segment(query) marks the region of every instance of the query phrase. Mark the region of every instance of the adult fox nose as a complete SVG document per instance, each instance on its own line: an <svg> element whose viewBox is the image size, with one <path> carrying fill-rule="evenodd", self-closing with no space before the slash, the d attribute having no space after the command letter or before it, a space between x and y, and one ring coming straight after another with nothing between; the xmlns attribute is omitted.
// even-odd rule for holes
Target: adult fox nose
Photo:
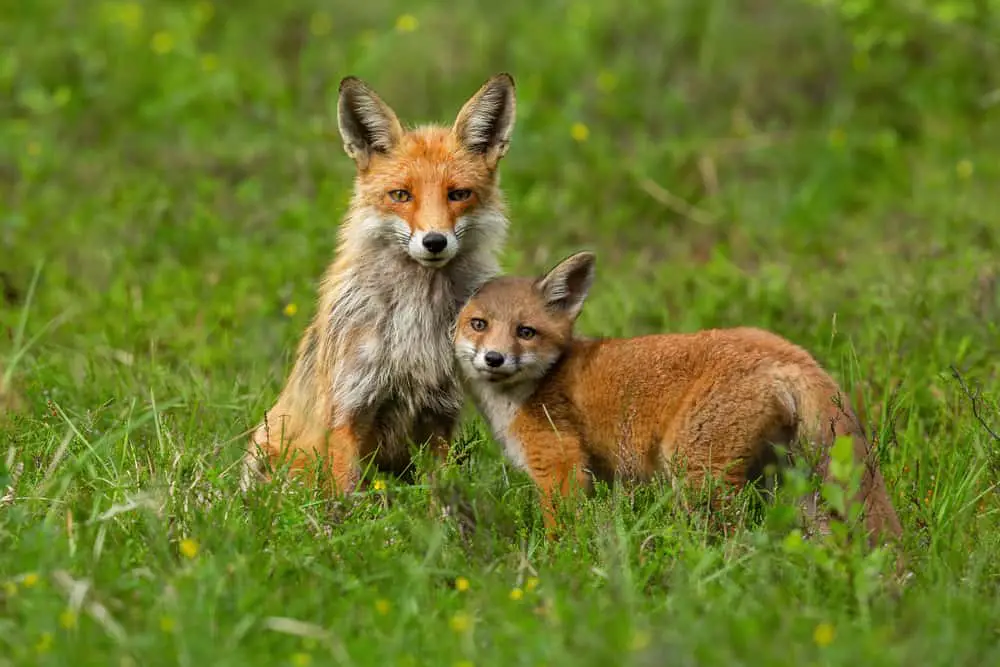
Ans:
<svg viewBox="0 0 1000 667"><path fill-rule="evenodd" d="M448 246L448 239L442 234L438 232L429 232L423 237L422 244L429 252L436 254L442 252Z"/></svg>
<svg viewBox="0 0 1000 667"><path fill-rule="evenodd" d="M484 360L488 367L495 368L501 366L504 362L504 355L498 352L490 350L484 354Z"/></svg>

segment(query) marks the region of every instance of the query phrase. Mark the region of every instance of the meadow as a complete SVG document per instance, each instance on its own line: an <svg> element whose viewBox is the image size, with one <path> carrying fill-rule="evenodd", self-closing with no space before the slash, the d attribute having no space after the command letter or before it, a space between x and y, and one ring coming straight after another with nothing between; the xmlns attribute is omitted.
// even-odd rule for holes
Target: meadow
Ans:
<svg viewBox="0 0 1000 667"><path fill-rule="evenodd" d="M891 665L1000 665L1000 149L1000 4L994 0L719 0L436 2L376 0L361 3L155 0L73 3L39 0L4 6L0 50L0 667L10 665ZM539 273L575 249L598 252L598 277L578 329L588 335L624 335L742 325L767 327L810 349L860 404L906 533L901 550L913 577L900 585L887 552L866 552L844 538L804 542L789 524L786 501L736 506L723 520L671 487L600 489L561 542L547 543L530 479L507 464L471 407L457 439L455 460L432 478L424 461L413 484L383 476L359 496L333 501L307 488L236 490L244 435L272 403L286 376L350 194L353 169L336 132L336 85L345 74L361 76L409 123L450 120L483 80L503 70L517 82L518 122L501 173L513 224L502 264L509 273Z"/></svg>

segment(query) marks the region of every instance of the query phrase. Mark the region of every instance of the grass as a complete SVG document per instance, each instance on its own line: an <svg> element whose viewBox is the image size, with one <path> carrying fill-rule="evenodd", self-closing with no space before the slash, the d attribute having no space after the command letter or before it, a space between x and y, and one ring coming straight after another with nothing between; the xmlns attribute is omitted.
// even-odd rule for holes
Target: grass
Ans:
<svg viewBox="0 0 1000 667"><path fill-rule="evenodd" d="M987 428L1000 429L1000 226L995 183L1000 182L996 2L653 1L644 3L410 2L321 3L39 2L6 7L0 58L0 547L0 664L377 665L996 664L999 660L1000 444ZM500 69L515 73L519 121L502 173L514 223L503 264L509 272L538 272L577 248L598 251L599 277L579 327L587 334L622 335L736 325L769 327L811 350L863 402L906 533L904 552L915 577L902 589L889 585L889 561L832 543L803 544L780 527L780 502L720 533L703 510L668 489L601 490L563 542L546 545L530 481L506 465L473 411L463 423L459 461L411 486L391 479L362 497L331 503L308 490L261 488L243 500L234 469L246 431L277 397L350 192L352 167L335 134L336 83L346 73L365 77L407 121L450 120L483 79Z"/></svg>

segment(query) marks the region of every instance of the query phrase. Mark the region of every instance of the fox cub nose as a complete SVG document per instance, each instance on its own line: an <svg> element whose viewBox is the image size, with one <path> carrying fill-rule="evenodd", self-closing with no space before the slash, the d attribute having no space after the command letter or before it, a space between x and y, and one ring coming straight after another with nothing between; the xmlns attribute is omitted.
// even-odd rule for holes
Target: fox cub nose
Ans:
<svg viewBox="0 0 1000 667"><path fill-rule="evenodd" d="M487 366L494 368L501 366L504 362L504 355L495 351L487 351L484 356L484 360Z"/></svg>
<svg viewBox="0 0 1000 667"><path fill-rule="evenodd" d="M437 254L441 252L448 246L448 240L443 234L436 232L429 232L423 237L422 244L429 252Z"/></svg>

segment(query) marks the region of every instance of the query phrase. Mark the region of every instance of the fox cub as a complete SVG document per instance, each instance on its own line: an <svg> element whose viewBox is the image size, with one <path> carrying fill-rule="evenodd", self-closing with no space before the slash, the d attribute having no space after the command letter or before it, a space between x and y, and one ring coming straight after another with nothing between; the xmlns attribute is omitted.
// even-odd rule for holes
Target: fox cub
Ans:
<svg viewBox="0 0 1000 667"><path fill-rule="evenodd" d="M772 444L786 444L793 453L801 440L818 455L820 476L827 479L831 446L838 435L853 436L855 460L865 463L860 494L871 544L900 536L901 527L879 470L867 458L865 441L849 408L837 405L838 385L807 352L773 333L751 328L708 330L689 334L651 335L628 339L585 340L574 336L573 329L594 277L595 255L583 251L567 258L539 279L503 276L488 281L464 306L457 319L454 340L456 356L470 392L511 462L529 473L539 489L546 527L554 528L554 499L567 494L573 483L586 490L592 476L609 481L616 477L644 481L680 462L688 471L718 477L739 487L752 480L761 463L774 454ZM826 529L829 513L812 508L819 530Z"/></svg>
<svg viewBox="0 0 1000 667"><path fill-rule="evenodd" d="M338 122L345 149L356 165L353 200L339 230L336 257L322 278L316 315L302 337L292 371L278 399L251 436L243 467L242 485L245 490L254 478L266 477L266 467L286 457L292 471L298 473L314 459L320 459L337 492L349 492L359 483L362 460L371 460L378 468L402 474L410 463L408 443L430 444L440 454L445 452L464 400L449 336L458 308L478 285L498 271L497 259L509 224L498 180L498 164L507 152L515 120L515 91L512 77L504 73L492 77L464 104L451 127L429 126L405 130L391 108L365 83L354 77L343 78L339 89Z"/></svg>

